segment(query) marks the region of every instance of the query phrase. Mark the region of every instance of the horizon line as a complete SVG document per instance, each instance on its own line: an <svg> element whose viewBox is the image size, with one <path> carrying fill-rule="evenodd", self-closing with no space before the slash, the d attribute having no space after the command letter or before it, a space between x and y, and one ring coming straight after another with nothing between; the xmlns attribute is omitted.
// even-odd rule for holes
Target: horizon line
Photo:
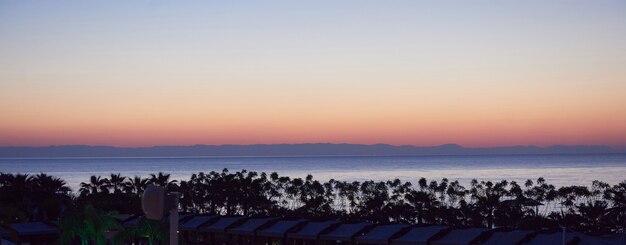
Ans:
<svg viewBox="0 0 626 245"><path fill-rule="evenodd" d="M487 148L528 147L548 148L560 146L575 147L604 147L616 150L626 149L626 146L619 146L592 144L564 144L538 145L530 144L526 145L522 144L514 145L484 146L466 146L455 143L450 143L431 145L419 145L405 144L399 145L387 143L375 143L369 144L341 142L343 143L321 142L305 142L303 143L265 143L243 144L204 144L200 143L196 144L180 145L159 145L137 146L100 145L94 144L95 145L87 144L70 144L48 145L8 145L0 146L0 148L23 148L27 147L32 148L59 147L75 146L96 147L127 148L143 148L166 147L183 147L206 146L263 146L286 145L350 145L373 146L381 145L397 147L431 147L454 146L470 149Z"/></svg>

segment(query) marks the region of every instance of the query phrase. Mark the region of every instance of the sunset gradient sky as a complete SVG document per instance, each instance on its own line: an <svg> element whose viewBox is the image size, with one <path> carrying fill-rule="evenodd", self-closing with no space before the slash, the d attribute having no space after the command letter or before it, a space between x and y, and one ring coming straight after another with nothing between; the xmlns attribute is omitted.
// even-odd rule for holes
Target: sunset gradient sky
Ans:
<svg viewBox="0 0 626 245"><path fill-rule="evenodd" d="M0 146L81 144L126 146L330 142L430 145L453 143L469 146L595 144L626 148L626 0L436 1L172 1L0 1Z"/></svg>

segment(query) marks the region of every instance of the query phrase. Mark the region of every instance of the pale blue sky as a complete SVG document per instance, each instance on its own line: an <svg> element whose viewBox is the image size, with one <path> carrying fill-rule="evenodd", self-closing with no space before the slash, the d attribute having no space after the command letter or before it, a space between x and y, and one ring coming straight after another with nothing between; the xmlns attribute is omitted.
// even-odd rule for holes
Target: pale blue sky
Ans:
<svg viewBox="0 0 626 245"><path fill-rule="evenodd" d="M304 142L317 141L413 144L460 143L470 145L578 143L626 145L626 68L626 1L539 0L535 1L150 1L0 1L0 112L8 119L0 123L1 144L92 143L134 145L164 143L168 138L139 141L146 132L117 141L92 134L96 131L106 135L128 134L148 128L171 135L223 135L215 141L183 136L175 143L261 143L277 130L290 129L270 142ZM254 138L228 136L243 130ZM495 137L482 138L486 129L495 129ZM455 123L462 123L465 127L451 130ZM190 132L180 132L181 124Z"/></svg>

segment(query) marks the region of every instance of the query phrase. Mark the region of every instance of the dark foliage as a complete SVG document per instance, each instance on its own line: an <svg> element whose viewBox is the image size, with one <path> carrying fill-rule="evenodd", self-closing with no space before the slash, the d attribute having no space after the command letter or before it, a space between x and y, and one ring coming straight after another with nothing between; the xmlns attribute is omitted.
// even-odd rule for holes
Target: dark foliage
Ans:
<svg viewBox="0 0 626 245"><path fill-rule="evenodd" d="M617 232L626 225L626 180L614 186L596 180L589 186L565 186L558 188L545 182L543 178L522 183L503 181L495 182L473 180L467 188L456 181L445 179L430 182L423 178L414 184L397 179L384 182L371 181L355 182L331 180L322 183L309 175L303 179L248 171L230 172L225 168L222 172L195 173L187 180L172 180L169 174L162 173L152 174L147 179L136 176L131 178L115 174L108 176L91 176L88 182L81 183L76 197L62 179L42 174L32 176L20 174L0 174L0 221L4 224L32 220L58 220L63 211L74 206L83 208L89 204L104 212L141 213L141 194L148 184L164 185L168 190L181 193L180 208L182 212L199 213L213 213L227 215L267 215L287 217L335 218L347 221L364 220L375 222L392 222L457 226L505 227L521 229L554 229L562 227L572 230L596 234Z"/></svg>
<svg viewBox="0 0 626 245"><path fill-rule="evenodd" d="M26 174L10 174L0 173L0 225L22 222L32 220L58 220L62 212L73 203L71 192L65 181L59 178L47 175L43 173L31 176Z"/></svg>

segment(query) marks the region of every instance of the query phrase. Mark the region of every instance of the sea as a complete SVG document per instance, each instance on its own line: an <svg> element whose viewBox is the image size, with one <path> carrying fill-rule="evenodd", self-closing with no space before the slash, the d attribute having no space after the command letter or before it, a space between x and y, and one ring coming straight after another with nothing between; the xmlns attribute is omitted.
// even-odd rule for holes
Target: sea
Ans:
<svg viewBox="0 0 626 245"><path fill-rule="evenodd" d="M468 185L472 179L495 181L505 180L522 182L528 179L535 180L541 176L550 184L557 186L576 185L590 186L593 180L599 180L614 185L626 180L626 154L582 154L580 155L483 155L461 156L318 156L280 157L185 157L113 158L0 158L0 172L32 174L44 173L62 178L73 190L77 191L80 183L88 181L91 175L107 176L113 173L119 173L125 176L138 176L147 177L152 173L164 172L170 174L172 179L183 180L189 179L192 173L228 170L232 172L243 170L271 173L276 171L279 175L294 178L303 178L310 174L317 180L324 181L331 179L350 181L362 181L369 180L382 181L398 179L415 183L423 177L430 181L446 178L450 181L458 180L462 185Z"/></svg>

